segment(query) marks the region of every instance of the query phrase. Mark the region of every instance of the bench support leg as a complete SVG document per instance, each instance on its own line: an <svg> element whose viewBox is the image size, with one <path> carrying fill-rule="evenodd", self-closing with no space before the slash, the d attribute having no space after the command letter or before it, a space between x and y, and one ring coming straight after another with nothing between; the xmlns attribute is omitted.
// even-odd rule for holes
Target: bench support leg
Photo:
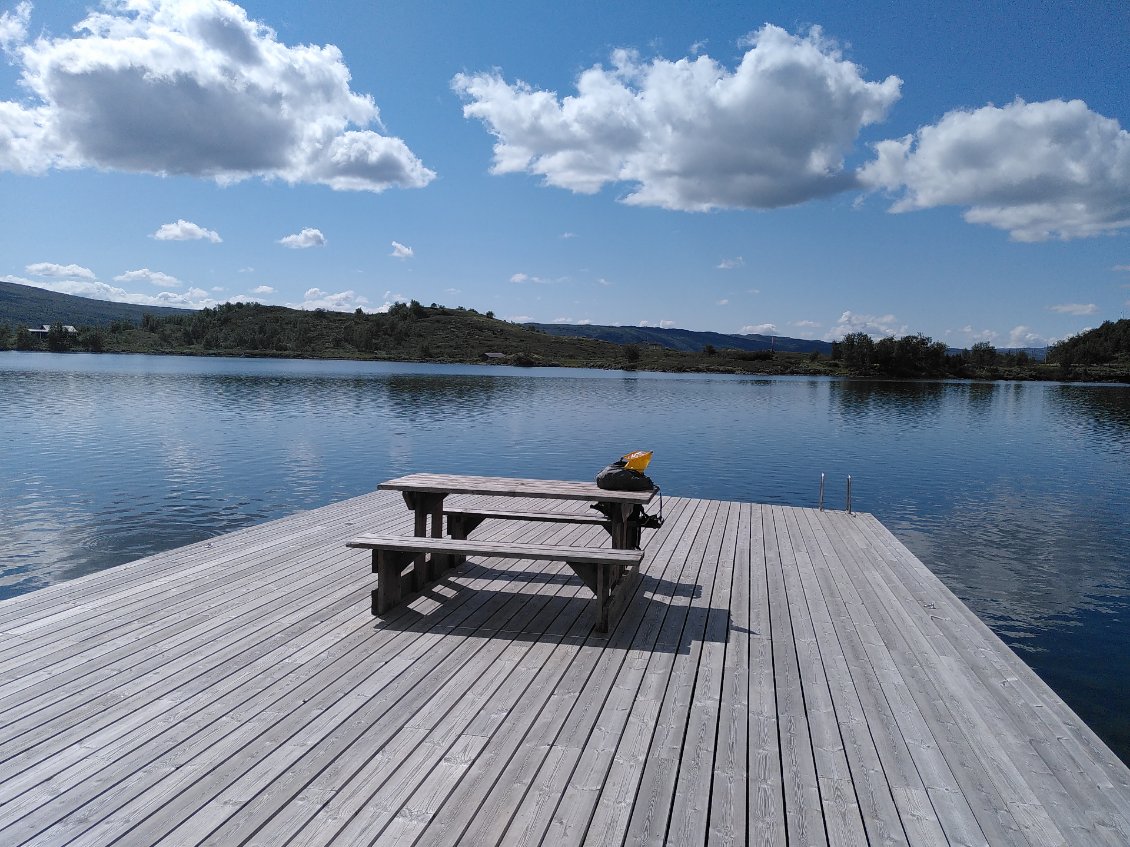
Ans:
<svg viewBox="0 0 1130 847"><path fill-rule="evenodd" d="M597 615L596 632L603 633L608 633L608 605L610 590L609 584L611 575L608 567L597 567L597 589L596 593L597 599Z"/></svg>
<svg viewBox="0 0 1130 847"><path fill-rule="evenodd" d="M372 612L375 616L383 614L400 603L402 596L402 582L401 577L404 567L414 558L412 554L407 554L398 551L374 550L372 557L372 568L378 578L377 589L371 593Z"/></svg>
<svg viewBox="0 0 1130 847"><path fill-rule="evenodd" d="M469 534L485 520L482 516L465 514L448 515L448 531L452 539L459 540L467 540ZM452 553L449 557L449 567L453 568L461 564L466 560L466 556Z"/></svg>

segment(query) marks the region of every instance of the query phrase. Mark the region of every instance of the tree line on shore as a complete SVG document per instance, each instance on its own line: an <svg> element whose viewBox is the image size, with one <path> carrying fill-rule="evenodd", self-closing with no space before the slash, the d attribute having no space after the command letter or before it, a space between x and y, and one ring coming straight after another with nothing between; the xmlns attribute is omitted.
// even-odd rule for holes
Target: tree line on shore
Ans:
<svg viewBox="0 0 1130 847"><path fill-rule="evenodd" d="M73 331L56 322L44 334L0 324L0 349L64 351L366 358L459 362L503 359L517 365L557 364L630 369L832 374L893 378L1096 379L1130 381L1130 320L1113 321L1049 347L1046 362L1037 362L1024 351L999 351L989 342L978 342L967 350L949 351L944 343L920 334L875 339L863 332L851 333L833 344L831 355L716 349L709 343L697 353L550 335L462 307L426 306L413 301L395 304L384 313L306 311L249 303L228 303L187 314L144 315L139 325L120 319L106 326L82 326Z"/></svg>

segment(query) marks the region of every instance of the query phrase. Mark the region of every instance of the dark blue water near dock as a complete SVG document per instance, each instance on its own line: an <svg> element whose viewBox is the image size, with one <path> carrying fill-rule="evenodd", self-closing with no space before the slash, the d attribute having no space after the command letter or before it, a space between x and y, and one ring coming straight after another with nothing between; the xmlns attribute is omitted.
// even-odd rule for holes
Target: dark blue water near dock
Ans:
<svg viewBox="0 0 1130 847"><path fill-rule="evenodd" d="M654 449L653 477L672 495L816 506L820 474L827 473L826 506L843 509L846 475L853 476L853 506L874 513L1058 691L1126 761L1130 759L1130 389L1124 386L943 382L907 383L356 363L0 353L0 599L234 529L371 490L384 478L418 470L585 479L622 451Z"/></svg>

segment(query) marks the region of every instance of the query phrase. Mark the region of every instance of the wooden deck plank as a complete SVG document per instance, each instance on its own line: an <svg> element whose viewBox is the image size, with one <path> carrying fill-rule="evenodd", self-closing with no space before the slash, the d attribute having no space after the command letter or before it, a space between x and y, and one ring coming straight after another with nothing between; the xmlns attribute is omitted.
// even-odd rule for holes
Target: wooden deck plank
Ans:
<svg viewBox="0 0 1130 847"><path fill-rule="evenodd" d="M1088 791L1096 787L1105 792L1117 783L1122 789L1129 788L1125 767L1084 723L1072 714L1060 698L1038 679L1035 673L962 603L942 586L936 576L923 568L913 566L917 561L903 545L871 517L860 525L879 550L890 550L893 556L890 573L900 579L919 602L932 609L931 619L945 625L944 632L956 651L984 681L989 691L1006 700L1024 702L1029 708L1027 720L1042 730L1042 737L1033 736L1032 743L1051 744L1041 752L1054 772L1068 783L1079 782L1078 790ZM1130 809L1115 801L1106 808L1118 818L1112 825L1123 831L1125 840L1130 842ZM996 650L976 649L985 640L996 646Z"/></svg>
<svg viewBox="0 0 1130 847"><path fill-rule="evenodd" d="M134 651L123 648L116 656L100 657L75 670L75 674L60 674L59 685L47 689L54 693L37 700L36 723L41 723L48 718L48 706L56 701L74 706L138 678L148 671L174 663L179 656L188 656L187 661L200 658L199 650L233 641L251 638L281 616L293 615L306 616L310 604L302 602L304 592L316 595L333 590L353 567L345 556L323 550L316 556L303 556L300 549L301 563L296 581L255 593L247 593L244 604L221 603L210 605L204 617L189 615L180 618L173 613L170 626L158 626L148 639L135 636ZM7 713L2 716L4 737L15 728L18 722Z"/></svg>
<svg viewBox="0 0 1130 847"><path fill-rule="evenodd" d="M311 744L308 727L303 727L301 740L289 744L289 750L236 777L220 789L202 813L194 813L191 818L211 821L214 832L203 833L210 839L224 844L234 832L253 830L265 810L301 789L308 774L323 766L324 759L339 760L343 751L355 747L362 734L375 744L381 762L387 761L388 753L380 746L418 734L406 722L414 719L414 704L445 703L448 698L436 696L436 685L447 686L465 670L467 644L476 645L473 632L495 631L508 625L521 626L523 619L538 609L524 599L537 596L537 582L499 580L497 571L487 568L484 581L472 586L491 590L480 591L481 602L475 604L480 620L458 616L441 628L464 635L433 640L434 633L413 626L415 636L410 655L430 663L426 674L414 673L393 696L384 694L363 704L342 723L331 724L323 743ZM247 810L232 827L226 825L231 819L224 814L234 805ZM554 587L568 587L574 595L580 584L563 578ZM188 838L190 833L182 830L168 836L177 844ZM352 761L366 761L373 751L364 748ZM446 615L443 606L436 609L441 622ZM386 633L396 638L403 636L394 629ZM549 600L548 592L537 599ZM480 570L471 565L471 573Z"/></svg>
<svg viewBox="0 0 1130 847"><path fill-rule="evenodd" d="M349 790L339 790L321 811L325 818L343 820L344 826L333 833L333 839L342 843L367 843L378 835L423 778L436 765L489 698L500 689L533 641L514 638L465 639L449 666L441 666L428 675L428 685L417 686L411 697L403 697L378 720L371 720L364 711L350 718L365 730L355 735L348 732L344 721L327 729L327 740L333 751L351 751L368 759L367 766L355 771L345 783ZM219 819L228 814L223 826L213 826L203 843L232 844L247 826L227 810L240 797L255 797L287 776L300 764L304 774L318 761L304 762L311 738L304 736L287 759L272 762L257 773L247 772L214 797L202 811L205 816ZM569 604L581 587L569 581L553 585L551 593L529 581L503 606L497 619L500 629L525 630L537 616L550 626L564 613L571 620L579 614L576 604ZM184 825L169 834L174 841L201 842L199 835ZM365 816L342 814L342 810L367 809ZM317 819L310 834L318 837Z"/></svg>
<svg viewBox="0 0 1130 847"><path fill-rule="evenodd" d="M572 675L565 678L531 732L532 736L549 740L543 753L528 747L522 753L533 758L543 757L542 764L518 790L506 776L500 781L502 808L514 800L518 801L509 815L509 827L500 837L516 842L539 841L549 825L596 725L611 698L612 708L606 711L620 721L629 720L632 713L617 705L626 692L638 691L647 677L647 668L658 651L677 649L678 641L664 640L669 624L685 605L685 586L696 584L697 570L687 567L707 507L700 503L696 509L696 521L687 526L670 553L671 575L666 577L657 602L632 605L633 617L622 621L594 667L576 663ZM483 841L475 824L466 833L470 844ZM633 703L648 699L645 692L631 695ZM524 773L521 761L516 772Z"/></svg>
<svg viewBox="0 0 1130 847"><path fill-rule="evenodd" d="M213 761L225 762L229 759L223 750L240 749L229 739L248 729L270 730L287 711L288 704L296 701L313 713L324 705L332 705L337 694L329 683L347 678L356 683L348 698L354 700L366 678L354 676L359 672L378 682L410 667L419 656L413 656L393 639L382 652L377 646L380 636L374 635L332 655L324 663L310 663L291 669L291 678L259 680L260 686L249 699L241 690L232 690L227 699L214 701L191 722L183 722L181 714L162 734L163 747L130 756L119 780L123 798L131 794L136 797L147 786L140 784L146 780L157 783L165 776L171 777L164 795L176 796L178 784L171 781L179 770L190 769L194 760L211 755ZM412 642L417 654L429 652L414 632L400 633L400 641ZM468 603L463 610L466 616L481 613L481 604ZM171 754L177 766L167 774L160 766ZM102 777L100 805L107 805L105 777ZM366 608L360 631L371 629ZM199 774L189 774L186 779L195 788ZM54 797L51 812L57 814L60 798ZM257 715L266 716L266 721L254 721ZM79 791L75 802L85 799ZM310 696L304 697L303 690L310 690ZM171 749L165 749L170 742L175 742ZM129 771L130 765L139 770Z"/></svg>
<svg viewBox="0 0 1130 847"><path fill-rule="evenodd" d="M175 700L170 702L168 693L154 698L159 705L163 705L167 708L171 708L175 704ZM220 704L210 704L217 717L223 717L224 710L216 711ZM371 619L368 615L366 610L364 615L359 618L366 626ZM177 726L183 726L183 715L182 713L174 723ZM207 687L203 689L203 693L210 695L214 693ZM365 558L354 553L352 558ZM214 718L205 722L207 726L213 722ZM317 665L310 665L311 668L316 669ZM284 653L283 660L285 661L287 657ZM339 547L339 553L344 552ZM274 662L277 663L279 660L275 658ZM248 708L244 704L241 708ZM240 642L237 642L237 647L239 646ZM90 742L84 742L85 745Z"/></svg>
<svg viewBox="0 0 1130 847"><path fill-rule="evenodd" d="M706 613L702 635L696 631L692 636L701 643L700 653L694 662L695 667L685 714L681 719L685 727L667 839L682 844L704 845L712 829L725 839L732 839L735 834L710 821L711 797L715 788L716 764L724 671L728 644L734 560L738 534L740 510L737 503L729 503L719 516L709 555L716 563L710 593L705 605Z"/></svg>
<svg viewBox="0 0 1130 847"><path fill-rule="evenodd" d="M411 533L412 517L397 492L380 491L211 539L0 603L0 843L14 845L142 843L175 845L476 844L838 844L1124 844L1130 841L1130 772L1048 687L872 516L668 497L666 526L646 533L641 574L616 628L605 637L593 633L582 584L563 564L471 559L379 620L369 615L369 555L343 543L363 533ZM605 530L587 523L487 521L472 537L501 544L607 546ZM452 508L545 508L590 516L586 501L467 495L449 497Z"/></svg>
<svg viewBox="0 0 1130 847"><path fill-rule="evenodd" d="M888 748L890 730L873 734L868 725L868 714L878 719L883 711L864 706L866 695L860 696L860 681L853 678L850 657L860 655L859 641L829 571L838 563L826 559L820 541L820 531L811 524L807 510L789 510L786 514L791 533L795 530L794 545L803 546L806 554L799 573L835 709L869 845L947 844L945 835L927 800L925 786L916 778L913 783L913 796L920 798L912 808L900 803L909 785L901 784L899 794L894 791L887 773L906 776L914 773L912 763L898 760L907 756L904 747Z"/></svg>
<svg viewBox="0 0 1130 847"><path fill-rule="evenodd" d="M675 798L674 793L686 729L686 717L693 691L693 681L701 651L713 583L713 570L710 552L721 544L728 504L710 501L687 556L687 563L691 576L682 580L695 588L689 596L676 598L664 622L647 668L642 698L659 705L651 729L649 748L642 761L632 812L627 825L625 842L637 844L661 843L667 836ZM651 716L650 702L644 714Z"/></svg>
<svg viewBox="0 0 1130 847"><path fill-rule="evenodd" d="M718 728L710 797L708 845L734 845L746 843L748 818L748 728L750 551L752 509L751 504L735 504L736 518L732 539L731 577L727 626L720 692Z"/></svg>
<svg viewBox="0 0 1130 847"><path fill-rule="evenodd" d="M130 582L147 582L151 577L165 574L181 565L190 565L204 557L252 547L283 532L299 531L312 526L326 526L361 518L368 513L379 519L384 515L393 516L410 528L410 517L401 504L381 493L371 493L238 530L91 574L57 583L24 595L0 601L0 632L6 632L8 622L18 619L39 619L50 614L52 609L60 610L108 588L119 588Z"/></svg>
<svg viewBox="0 0 1130 847"><path fill-rule="evenodd" d="M253 832L261 817L264 826L256 835L257 843L279 843L283 838L278 830L300 831L302 839L316 841L337 821L343 826L356 811L355 804L365 805L392 770L405 767L397 757L411 757L413 750L401 745L410 736L433 752L442 746L431 734L436 727L427 724L426 716L439 707L447 708L467 694L481 674L473 662L490 669L485 657L505 647L507 633L520 644L531 644L556 632L560 626L552 623L561 615L567 629L578 615L583 616L582 585L561 565L547 565L536 572L551 580L515 580L520 589L507 604L511 616L493 626L479 627L496 633L491 639L474 638L474 632L467 631L461 654L463 664L443 684L442 693L396 705L402 724L386 718L367 726L360 720L351 734L336 734L331 744L316 758L288 768L270 789L270 797L257 797L239 819L216 831L208 840L216 844L230 843L239 832ZM293 808L276 820L271 807L282 799ZM380 807L386 811L392 802L388 791L381 789ZM330 794L328 786L355 785L359 788ZM539 630L530 619L541 615L550 626ZM371 774L365 769L376 766L387 774ZM313 799L324 795L331 799L320 804ZM515 571L516 578L524 575L522 571ZM427 629L422 622L417 628Z"/></svg>
<svg viewBox="0 0 1130 847"><path fill-rule="evenodd" d="M793 511L782 507L772 507L779 531L783 530L789 541L787 549L782 545L784 587L790 606L797 613L790 615L812 745L829 845L856 845L870 840L864 822L857 793L868 794L867 785L868 770L863 767L852 769L843 735L850 713L839 714L829 677L837 678L832 656L835 641L825 632L823 646L814 621L826 601L818 583L803 580L802 572L812 570L812 560Z"/></svg>
<svg viewBox="0 0 1130 847"><path fill-rule="evenodd" d="M952 691L963 684L961 679L947 675L945 662L918 627L925 615L911 616L881 584L852 543L846 543L853 530L850 522L840 521L837 527L846 553L844 558L872 619L876 622L895 665L891 672L904 687L900 706L905 714L917 714L925 720L931 735L968 799L991 844L1065 844L1063 836L1048 815L1031 804L1032 793L1001 746L999 738L991 732L971 740L962 723L969 713ZM989 832L995 823L1001 830Z"/></svg>
<svg viewBox="0 0 1130 847"><path fill-rule="evenodd" d="M640 749L632 750L621 744L625 737L639 741L639 733L625 734L625 727L631 719L635 707L641 701L640 688L647 674L656 672L654 662L656 655L653 648L651 659L645 666L641 660L630 672L621 675L597 720L595 741L591 741L582 752L546 836L549 841L565 840L570 841L595 830L590 842L623 838L624 820L592 819L606 790L618 794L635 793L635 786L623 778L638 770L645 757ZM616 758L635 763L635 768L625 769L611 778L609 773ZM654 722L656 715L652 704L645 701L643 710Z"/></svg>
<svg viewBox="0 0 1130 847"><path fill-rule="evenodd" d="M78 650L77 662L55 662L14 687L13 696L0 703L0 739L7 738L9 732L20 731L21 722L33 718L40 726L56 713L55 704L65 711L72 711L77 703L91 701L123 684L136 685L136 680L153 668L167 675L180 656L193 665L199 660L202 644L222 645L227 638L249 637L275 615L300 612L310 604L302 602L304 595L319 596L333 591L348 580L336 563L345 559L322 551L303 565L327 566L326 571L304 570L283 590L270 585L244 587L252 600L237 609L222 603L222 594L208 607L182 615L170 612L164 621L153 621L150 627L108 639L109 650ZM30 701L37 705L36 713L32 716L20 707Z"/></svg>
<svg viewBox="0 0 1130 847"><path fill-rule="evenodd" d="M876 572L909 609L929 608L931 612L922 625L934 643L944 643L948 649L945 663L950 679L963 679L964 701L970 705L969 720L982 722L981 733L989 727L1007 750L1008 758L1017 764L1021 776L1062 830L1069 844L1080 838L1080 831L1101 836L1096 817L1114 832L1122 831L1119 841L1127 842L1129 809L1109 804L1105 793L1094 789L1101 784L1093 770L1080 786L1075 780L1082 772L1080 759L1072 755L1076 745L1066 746L1059 742L1067 727L1053 717L1061 711L1048 708L1045 699L1036 696L1021 679L1014 664L1003 659L1007 652L970 649L982 639L975 638L966 618L955 608L961 605L952 594L936 589L926 594L919 585L924 576L920 569L903 569L883 538L877 538L864 524L855 524L859 540L877 553ZM1082 795L1089 795L1090 816L1082 815Z"/></svg>
<svg viewBox="0 0 1130 847"><path fill-rule="evenodd" d="M747 830L751 840L755 838L762 844L783 847L787 842L784 788L773 651L774 633L770 609L769 548L776 540L766 533L766 506L755 506L751 522L749 687L747 692L748 710L748 817Z"/></svg>
<svg viewBox="0 0 1130 847"><path fill-rule="evenodd" d="M1009 843L1015 827L1006 829L977 778L961 782L969 773L960 757L946 757L935 726L913 701L908 683L902 676L893 651L898 639L883 628L881 606L877 612L865 602L866 587L854 581L849 557L840 544L837 531L840 515L809 514L810 522L818 533L825 560L837 564L831 575L846 618L836 626L846 638L841 642L850 649L849 666L864 705L871 731L884 758L884 767L904 823L928 822L932 809L950 842L965 844Z"/></svg>
<svg viewBox="0 0 1130 847"><path fill-rule="evenodd" d="M937 690L968 744L980 758L982 766L998 786L1021 829L1032 844L1075 843L1078 828L1087 828L1059 801L1066 796L1057 785L1058 798L1047 792L1049 772L1024 737L1026 718L1016 713L1012 707L1001 709L992 700L987 687L976 682L969 666L957 660L952 644L939 633L931 616L922 614L921 604L909 595L901 581L884 579L884 570L879 566L883 557L873 555L869 577L887 589L893 602L888 608L905 622L914 621L918 626L904 630L909 649L925 655L928 661L921 663L923 671L932 676ZM856 522L849 526L857 541L861 541ZM927 643L937 655L926 649Z"/></svg>
<svg viewBox="0 0 1130 847"><path fill-rule="evenodd" d="M147 624L167 622L178 618L194 606L206 610L213 599L224 596L224 591L244 580L259 582L287 575L265 570L262 563L270 548L277 549L285 559L300 549L320 549L319 533L325 534L325 525L316 525L298 532L276 530L268 536L269 545L259 544L234 547L225 543L206 548L193 560L174 553L158 573L150 574L148 568L138 575L129 565L114 569L122 579L113 592L122 602L117 605L100 604L92 614L85 612L87 595L34 615L30 624L10 628L4 633L9 655L0 671L0 680L9 668L32 662L39 666L47 666L51 651L64 658L98 647L114 633L128 636ZM356 503L357 512L343 511L339 520L364 514L365 505ZM312 538L306 545L295 545L291 537ZM380 526L392 528L397 523L389 517ZM44 619L55 621L52 626L40 626Z"/></svg>
<svg viewBox="0 0 1130 847"><path fill-rule="evenodd" d="M828 845L810 728L806 711L800 665L792 622L794 611L789 602L784 575L785 564L793 555L786 529L780 520L778 510L763 509L773 649L773 658L785 815L789 843L812 845Z"/></svg>
<svg viewBox="0 0 1130 847"><path fill-rule="evenodd" d="M541 737L564 722L567 715L565 707L573 699L563 690L577 685L561 685L566 669L577 667L584 653L570 653L568 667L562 669L553 686L546 686L537 697L527 701L506 719L513 734L499 736L502 743L491 747L489 762L483 763L459 785L449 800L450 811L433 819L419 841L425 845L453 845L461 843L492 843L485 829L497 829L496 839L507 825L524 792L517 789L526 787L550 750L548 743L539 748L535 738L530 741L535 723ZM654 579L657 589L665 580L673 586L678 583L681 567L678 563L680 543L688 529L697 526L696 511L685 503L675 503L669 511L664 542L647 545L648 569L637 588L635 602L630 602L609 646L630 651L615 687L615 693L628 692L634 697L633 680L642 679L642 668L650 654L649 623L657 618L664 595L657 590L649 603L641 596ZM602 826L595 830L599 833L614 831L614 827ZM610 778L608 784L615 790L616 782ZM468 832L473 822L478 828Z"/></svg>

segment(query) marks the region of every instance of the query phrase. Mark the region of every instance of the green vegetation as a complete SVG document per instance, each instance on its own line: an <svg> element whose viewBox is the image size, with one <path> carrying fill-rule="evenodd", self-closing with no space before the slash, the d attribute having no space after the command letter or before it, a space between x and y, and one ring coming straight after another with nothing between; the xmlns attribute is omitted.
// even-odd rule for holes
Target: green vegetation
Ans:
<svg viewBox="0 0 1130 847"><path fill-rule="evenodd" d="M69 313L51 323L47 332L32 332L25 323L0 320L0 349L165 354L320 358L583 367L645 371L856 376L879 378L1068 379L1130 382L1130 321L1111 322L1050 348L1048 363L1037 362L1026 351L999 351L986 341L959 352L920 334L874 340L864 333L854 333L829 346L831 353L719 346L724 340L741 337L710 334L721 343L704 342L698 350L675 349L655 343L616 343L575 335L553 334L533 325L513 324L465 307L426 306L415 301L396 304L383 314L306 311L256 304L230 303L209 309L159 314L144 312L137 322L121 316L107 323L82 324Z"/></svg>
<svg viewBox="0 0 1130 847"><path fill-rule="evenodd" d="M563 366L682 372L814 374L837 374L840 369L819 355L716 349L700 352L684 352L653 345L621 345L585 338L556 336L461 307L424 306L414 301L396 304L383 314L307 311L255 304L231 303L195 312L160 316L145 314L138 325L121 319L105 327L79 327L78 333L67 333L59 323L48 333L31 334L24 325L13 331L0 325L0 348L67 351L359 359L456 363L492 363L522 366Z"/></svg>
<svg viewBox="0 0 1130 847"><path fill-rule="evenodd" d="M1048 362L1058 368L1060 378L1082 380L1130 382L1130 319L1121 319L1117 321L1106 321L1101 326L1060 342L1048 350Z"/></svg>
<svg viewBox="0 0 1130 847"><path fill-rule="evenodd" d="M841 364L846 372L853 375L889 378L948 378L1025 380L1062 378L1060 370L1035 360L1025 350L1000 352L990 342L977 342L970 350L952 351L943 343L919 334L898 338L886 337L877 341L862 332L849 334L833 345L832 358Z"/></svg>

